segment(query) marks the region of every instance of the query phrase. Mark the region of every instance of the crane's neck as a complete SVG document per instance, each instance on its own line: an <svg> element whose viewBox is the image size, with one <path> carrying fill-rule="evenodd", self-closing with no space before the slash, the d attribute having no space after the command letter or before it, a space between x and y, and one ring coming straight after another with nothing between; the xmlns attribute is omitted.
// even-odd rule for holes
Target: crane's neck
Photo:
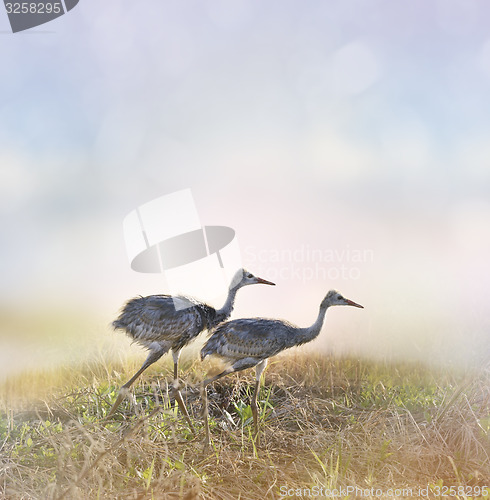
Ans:
<svg viewBox="0 0 490 500"><path fill-rule="evenodd" d="M228 294L226 301L222 308L216 311L216 324L220 323L223 321L227 320L230 316L233 310L235 300L237 291L241 288L238 285L230 288Z"/></svg>
<svg viewBox="0 0 490 500"><path fill-rule="evenodd" d="M292 345L300 345L308 342L316 338L319 334L322 328L328 306L324 306L320 308L318 316L315 322L310 327L306 328L298 328L295 333L293 340Z"/></svg>

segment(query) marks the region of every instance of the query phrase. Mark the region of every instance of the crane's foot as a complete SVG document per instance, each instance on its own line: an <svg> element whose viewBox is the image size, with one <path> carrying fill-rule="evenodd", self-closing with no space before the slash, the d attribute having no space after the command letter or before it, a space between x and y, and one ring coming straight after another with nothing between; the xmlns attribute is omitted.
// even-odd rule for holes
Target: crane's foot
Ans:
<svg viewBox="0 0 490 500"><path fill-rule="evenodd" d="M206 437L203 442L203 452L206 453L210 450L211 445L211 441L209 437Z"/></svg>
<svg viewBox="0 0 490 500"><path fill-rule="evenodd" d="M254 427L253 431L252 438L254 442L256 447L258 447L260 444L260 436L259 429L255 427Z"/></svg>
<svg viewBox="0 0 490 500"><path fill-rule="evenodd" d="M180 391L174 385L173 392L172 390L175 400L176 400L180 410L184 416L195 438L197 434L193 425L189 414L182 398Z"/></svg>
<svg viewBox="0 0 490 500"><path fill-rule="evenodd" d="M203 444L204 446L203 451L206 453L211 445L210 431L209 424L208 411L207 388L207 381L204 381L201 385L200 391L201 395L202 403L202 417L204 421L205 436Z"/></svg>
<svg viewBox="0 0 490 500"><path fill-rule="evenodd" d="M110 411L106 417L108 419L112 417L117 410L123 400L127 394L128 392L127 388L122 387L120 390L115 402L112 407Z"/></svg>
<svg viewBox="0 0 490 500"><path fill-rule="evenodd" d="M207 453L212 444L210 434L209 423L207 415L206 414L204 423L205 431L205 436L203 442L203 449L204 453Z"/></svg>
<svg viewBox="0 0 490 500"><path fill-rule="evenodd" d="M259 442L259 431L258 414L258 410L257 403L253 401L252 402L251 407L253 418L253 429L252 438L258 446Z"/></svg>
<svg viewBox="0 0 490 500"><path fill-rule="evenodd" d="M252 400L251 404L251 408L253 419L253 423L254 433L256 433L258 429L258 411L257 404L255 400Z"/></svg>

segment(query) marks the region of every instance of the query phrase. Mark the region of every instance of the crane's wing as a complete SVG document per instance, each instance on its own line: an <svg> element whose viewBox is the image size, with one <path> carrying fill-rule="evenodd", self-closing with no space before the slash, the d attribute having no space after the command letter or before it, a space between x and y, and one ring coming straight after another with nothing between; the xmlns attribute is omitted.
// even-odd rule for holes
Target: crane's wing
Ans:
<svg viewBox="0 0 490 500"><path fill-rule="evenodd" d="M257 318L235 320L220 324L201 351L201 360L212 353L231 360L236 360L249 357L264 359L275 355L289 346L288 340L293 334L293 326L283 321Z"/></svg>
<svg viewBox="0 0 490 500"><path fill-rule="evenodd" d="M152 341L157 340L165 340L172 343L184 340L181 336L196 335L201 329L203 321L190 300L187 308L176 310L173 297L166 295L154 295L146 297L137 297L127 302L117 320L113 322L113 326L124 330L136 340ZM186 301L184 297L179 297L175 300Z"/></svg>

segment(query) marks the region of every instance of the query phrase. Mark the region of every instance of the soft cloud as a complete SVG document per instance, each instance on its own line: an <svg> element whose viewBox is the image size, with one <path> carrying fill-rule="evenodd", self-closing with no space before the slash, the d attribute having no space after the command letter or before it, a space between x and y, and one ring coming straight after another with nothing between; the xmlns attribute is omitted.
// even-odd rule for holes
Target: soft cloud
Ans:
<svg viewBox="0 0 490 500"><path fill-rule="evenodd" d="M488 79L490 79L490 39L488 39L482 46L480 50L477 55L476 63L479 68Z"/></svg>
<svg viewBox="0 0 490 500"><path fill-rule="evenodd" d="M5 214L13 213L24 205L28 203L35 190L37 184L37 180L31 168L21 156L12 152L3 152L0 156L0 213Z"/></svg>
<svg viewBox="0 0 490 500"><path fill-rule="evenodd" d="M353 95L364 92L378 80L380 73L379 63L377 58L367 44L359 41L354 41L343 47L336 52L333 57L333 69L334 87L336 91L341 94Z"/></svg>

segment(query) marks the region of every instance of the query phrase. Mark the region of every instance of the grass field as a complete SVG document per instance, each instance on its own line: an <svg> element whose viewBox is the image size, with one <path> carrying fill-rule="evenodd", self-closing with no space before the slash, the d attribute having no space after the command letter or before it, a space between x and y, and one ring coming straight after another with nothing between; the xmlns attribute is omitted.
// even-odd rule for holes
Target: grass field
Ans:
<svg viewBox="0 0 490 500"><path fill-rule="evenodd" d="M485 487L490 487L490 371L488 367L460 372L427 368L422 365L379 362L316 355L300 350L275 357L266 371L261 393L261 440L252 438L249 397L254 378L252 371L228 376L208 388L213 445L206 453L203 448L203 432L198 384L206 368L196 361L183 362L182 378L187 384L183 392L199 434L195 439L168 394L165 380L171 380L170 364L159 364L143 376L112 421L104 421L120 385L128 379L141 360L118 365L105 362L23 375L5 382L1 389L0 434L0 497L10 499L198 499L252 499L319 496L329 492L340 498L420 498L445 494L453 498L490 498Z"/></svg>

